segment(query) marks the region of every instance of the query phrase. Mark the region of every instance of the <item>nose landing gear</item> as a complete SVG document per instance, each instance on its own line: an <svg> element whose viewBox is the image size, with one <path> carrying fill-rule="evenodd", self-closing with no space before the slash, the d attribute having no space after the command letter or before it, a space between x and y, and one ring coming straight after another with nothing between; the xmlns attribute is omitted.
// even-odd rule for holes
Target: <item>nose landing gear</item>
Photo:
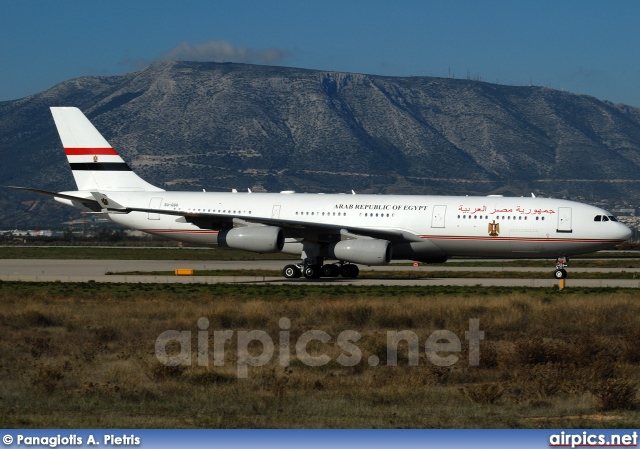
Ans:
<svg viewBox="0 0 640 449"><path fill-rule="evenodd" d="M557 258L556 265L556 269L554 272L554 278L557 279L565 279L567 276L567 272L565 268L568 264L569 259L565 256L561 256Z"/></svg>

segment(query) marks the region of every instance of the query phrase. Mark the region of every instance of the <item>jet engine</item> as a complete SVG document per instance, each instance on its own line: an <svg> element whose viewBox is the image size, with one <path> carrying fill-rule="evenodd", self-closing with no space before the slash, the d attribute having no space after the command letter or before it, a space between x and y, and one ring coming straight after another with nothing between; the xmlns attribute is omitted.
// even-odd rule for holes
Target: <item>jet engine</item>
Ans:
<svg viewBox="0 0 640 449"><path fill-rule="evenodd" d="M284 232L281 228L272 226L250 226L246 227L239 227L221 231L218 235L218 246L261 253L265 253L278 252L282 250L285 241Z"/></svg>
<svg viewBox="0 0 640 449"><path fill-rule="evenodd" d="M390 242L386 240L374 239L354 239L350 240L344 240L329 246L328 251L330 257L339 260L367 265L386 265L391 261L392 255L392 246Z"/></svg>
<svg viewBox="0 0 640 449"><path fill-rule="evenodd" d="M437 246L431 240L424 240L420 242L411 242L394 245L393 252L396 259L405 259L427 263L443 263L447 261L448 255Z"/></svg>

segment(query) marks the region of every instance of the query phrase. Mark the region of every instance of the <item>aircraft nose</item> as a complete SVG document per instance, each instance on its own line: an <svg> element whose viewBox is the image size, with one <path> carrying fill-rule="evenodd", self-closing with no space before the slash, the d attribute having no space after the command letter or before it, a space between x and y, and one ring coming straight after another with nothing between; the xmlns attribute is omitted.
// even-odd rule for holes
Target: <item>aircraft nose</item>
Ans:
<svg viewBox="0 0 640 449"><path fill-rule="evenodd" d="M632 230L628 227L622 223L616 223L618 224L618 228L616 231L617 235L616 239L623 240L627 240L631 237L632 233Z"/></svg>

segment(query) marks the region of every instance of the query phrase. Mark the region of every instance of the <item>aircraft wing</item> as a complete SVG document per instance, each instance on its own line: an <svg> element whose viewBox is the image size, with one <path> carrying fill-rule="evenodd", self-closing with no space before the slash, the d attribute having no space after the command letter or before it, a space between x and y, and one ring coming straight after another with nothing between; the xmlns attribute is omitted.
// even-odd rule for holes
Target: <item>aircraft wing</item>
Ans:
<svg viewBox="0 0 640 449"><path fill-rule="evenodd" d="M290 220L248 217L243 217L245 221L280 227L284 229L287 237L298 237L302 238L310 234L319 235L319 241L335 241L335 235L350 235L355 238L363 236L375 238L384 240L388 240L392 243L420 242L423 240L417 235L407 231L396 229L379 229L332 225L333 224L323 224L315 222L309 222L294 220Z"/></svg>
<svg viewBox="0 0 640 449"><path fill-rule="evenodd" d="M405 230L397 229L382 229L343 226L298 220L289 220L278 218L257 217L248 215L235 214L233 215L204 212L190 212L149 208L139 208L123 206L108 198L103 193L91 192L103 208L110 212L122 213L135 212L151 213L183 217L186 221L204 229L211 229L216 225L237 223L248 225L257 224L277 226L283 229L287 238L305 238L313 240L330 242L340 240L341 236L366 237L388 240L393 244L423 241L420 236Z"/></svg>
<svg viewBox="0 0 640 449"><path fill-rule="evenodd" d="M26 191L68 200L80 203L84 206L96 212L101 212L101 207L97 200L93 199L75 196L54 192L37 189L21 187L13 186L7 186L7 187L18 190Z"/></svg>

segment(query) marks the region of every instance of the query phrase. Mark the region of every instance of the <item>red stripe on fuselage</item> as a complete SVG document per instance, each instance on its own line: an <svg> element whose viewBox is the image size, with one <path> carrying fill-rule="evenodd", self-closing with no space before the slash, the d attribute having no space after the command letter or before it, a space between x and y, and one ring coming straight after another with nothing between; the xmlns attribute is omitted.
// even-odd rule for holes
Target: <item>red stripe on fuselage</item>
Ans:
<svg viewBox="0 0 640 449"><path fill-rule="evenodd" d="M67 156L84 155L119 155L113 148L65 148L65 153Z"/></svg>
<svg viewBox="0 0 640 449"><path fill-rule="evenodd" d="M156 233L179 234L218 234L220 231L208 230L181 230L159 229L141 229L141 231L149 233Z"/></svg>
<svg viewBox="0 0 640 449"><path fill-rule="evenodd" d="M497 241L524 242L547 243L569 243L567 242L576 243L622 243L624 240L610 239L582 239L560 238L537 238L515 237L484 237L462 236L434 236L422 235L421 238L425 240L438 240L461 241Z"/></svg>

